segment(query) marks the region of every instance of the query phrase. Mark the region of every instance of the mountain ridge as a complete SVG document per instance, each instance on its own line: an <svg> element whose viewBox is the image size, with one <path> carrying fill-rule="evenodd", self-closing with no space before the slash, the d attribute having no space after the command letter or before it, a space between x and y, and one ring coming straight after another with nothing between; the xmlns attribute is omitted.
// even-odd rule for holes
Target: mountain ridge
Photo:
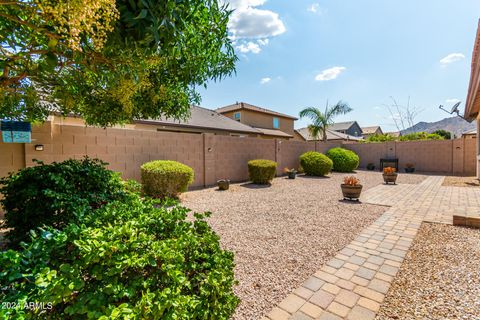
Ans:
<svg viewBox="0 0 480 320"><path fill-rule="evenodd" d="M437 130L441 130L442 129L453 133L458 139L463 133L471 131L476 129L476 123L472 122L470 123L463 119L459 117L448 117L450 118L445 118L439 121L433 122L429 122L421 121L411 127L401 131L402 135L410 133L419 132L426 132L431 133Z"/></svg>

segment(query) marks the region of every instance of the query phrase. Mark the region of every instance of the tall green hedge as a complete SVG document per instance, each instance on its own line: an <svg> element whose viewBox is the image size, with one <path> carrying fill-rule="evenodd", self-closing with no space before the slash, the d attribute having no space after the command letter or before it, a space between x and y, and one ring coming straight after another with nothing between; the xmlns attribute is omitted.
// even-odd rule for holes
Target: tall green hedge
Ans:
<svg viewBox="0 0 480 320"><path fill-rule="evenodd" d="M155 161L147 162L141 166L141 179L143 186L143 191L146 195L157 198L176 198L179 193L186 191L188 187L194 180L194 170L188 166L176 161L164 160L157 160Z"/></svg>
<svg viewBox="0 0 480 320"><path fill-rule="evenodd" d="M329 150L326 154L333 162L333 170L339 172L351 172L358 168L360 160L358 155L353 151L338 147Z"/></svg>
<svg viewBox="0 0 480 320"><path fill-rule="evenodd" d="M249 177L252 182L256 184L266 184L270 183L276 174L277 163L273 161L269 160L261 159L253 160L248 162L248 167Z"/></svg>
<svg viewBox="0 0 480 320"><path fill-rule="evenodd" d="M333 164L329 158L323 154L314 151L310 151L305 153L300 156L300 164L304 171L306 175L313 176L324 176L331 172Z"/></svg>

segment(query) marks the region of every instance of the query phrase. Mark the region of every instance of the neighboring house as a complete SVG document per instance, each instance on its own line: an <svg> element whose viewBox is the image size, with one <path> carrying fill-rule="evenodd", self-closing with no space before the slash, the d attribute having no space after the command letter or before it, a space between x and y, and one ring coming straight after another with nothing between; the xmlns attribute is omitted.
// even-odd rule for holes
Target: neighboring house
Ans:
<svg viewBox="0 0 480 320"><path fill-rule="evenodd" d="M383 132L380 126L372 126L368 127L361 127L363 138L368 138L369 136L376 135L383 135Z"/></svg>
<svg viewBox="0 0 480 320"><path fill-rule="evenodd" d="M327 141L360 141L364 139L362 137L352 136L328 129L326 130L327 134ZM295 140L306 141L314 141L323 140L323 136L320 132L319 138L315 138L310 134L310 130L306 127L304 128L296 129L295 132Z"/></svg>
<svg viewBox="0 0 480 320"><path fill-rule="evenodd" d="M120 126L129 129L136 129L162 131L171 132L200 134L203 133L210 133L218 135L243 136L257 137L264 134L260 131L226 117L212 110L196 106L191 106L189 119L183 120L176 120L171 118L159 119L134 120L133 123ZM72 125L85 125L84 120L78 117L71 116L66 118L60 117L56 120L59 124Z"/></svg>
<svg viewBox="0 0 480 320"><path fill-rule="evenodd" d="M480 108L480 20L479 23L477 33L472 56L471 73L469 86L465 108L464 117L466 120L470 121L477 120L477 131L480 126L480 118L479 114ZM477 138L477 146L476 150L477 160L477 177L480 178L480 146Z"/></svg>
<svg viewBox="0 0 480 320"><path fill-rule="evenodd" d="M250 126L262 133L261 137L270 138L276 138L291 139L294 135L294 121L299 119L298 118L288 115L242 102L237 103L217 109L215 110L221 114L242 124Z"/></svg>
<svg viewBox="0 0 480 320"><path fill-rule="evenodd" d="M351 121L347 122L343 122L335 123L327 128L331 130L346 134L351 136L362 137L362 130L361 128L356 121Z"/></svg>
<svg viewBox="0 0 480 320"><path fill-rule="evenodd" d="M135 128L140 128L140 125L146 125L150 126L154 125L158 131L180 132L197 133L213 133L219 135L244 136L254 136L254 137L263 135L264 133L249 126L235 121L212 110L196 106L192 106L190 112L190 117L185 120L177 120L169 118L161 119L135 120Z"/></svg>

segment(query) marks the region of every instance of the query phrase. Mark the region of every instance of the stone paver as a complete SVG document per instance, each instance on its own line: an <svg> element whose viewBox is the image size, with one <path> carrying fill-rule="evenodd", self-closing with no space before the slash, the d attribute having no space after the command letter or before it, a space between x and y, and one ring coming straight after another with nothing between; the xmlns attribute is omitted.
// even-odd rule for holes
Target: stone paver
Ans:
<svg viewBox="0 0 480 320"><path fill-rule="evenodd" d="M453 216L480 217L480 191L473 188L442 186L443 176L431 176L418 185L381 185L365 191L360 201L373 204L391 206L388 210L371 225L363 230L357 237L311 277L304 282L303 286L295 290L267 315L270 320L289 319L374 319L389 288L403 261L405 256L423 221L452 224Z"/></svg>

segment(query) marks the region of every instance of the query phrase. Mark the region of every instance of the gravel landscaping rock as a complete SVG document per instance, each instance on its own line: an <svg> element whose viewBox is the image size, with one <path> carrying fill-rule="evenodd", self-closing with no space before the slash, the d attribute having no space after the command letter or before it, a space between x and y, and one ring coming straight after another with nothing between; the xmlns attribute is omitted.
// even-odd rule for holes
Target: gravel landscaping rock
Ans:
<svg viewBox="0 0 480 320"><path fill-rule="evenodd" d="M473 177L463 177L451 176L446 176L442 185L444 186L448 186L469 187L477 187L477 189L480 185L480 182L477 177L471 176Z"/></svg>
<svg viewBox="0 0 480 320"><path fill-rule="evenodd" d="M333 173L329 177L321 178L299 176L294 181L282 177L274 179L272 186L262 186L247 184L232 184L229 191L218 191L214 188L192 191L182 195L182 203L196 212L210 211L214 214L209 219L210 226L219 234L223 246L235 253L236 274L239 284L234 290L242 300L233 319L259 319L267 313L289 293L300 285L341 249L353 240L362 229L370 224L385 211L386 207L343 201L340 186L346 174ZM383 183L381 172L358 171L356 175L364 186L364 190ZM399 174L398 183L419 183L427 177L415 174Z"/></svg>
<svg viewBox="0 0 480 320"><path fill-rule="evenodd" d="M434 224L424 223L421 227L385 299L378 314L376 319L480 319L480 230L441 224Z"/></svg>

